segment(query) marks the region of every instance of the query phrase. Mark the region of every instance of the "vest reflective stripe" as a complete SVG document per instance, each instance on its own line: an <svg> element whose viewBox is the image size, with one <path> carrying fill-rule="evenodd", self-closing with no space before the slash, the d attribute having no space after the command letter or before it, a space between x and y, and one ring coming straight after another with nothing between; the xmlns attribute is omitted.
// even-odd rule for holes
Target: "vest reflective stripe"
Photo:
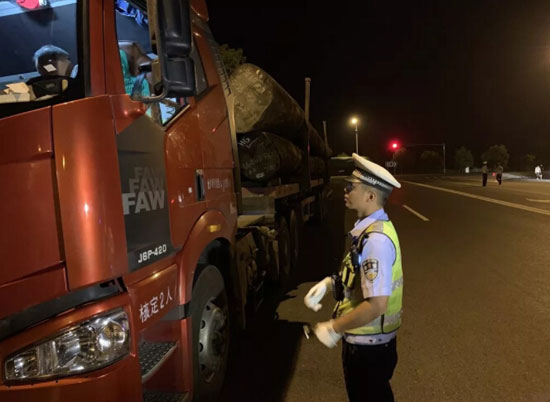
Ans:
<svg viewBox="0 0 550 402"><path fill-rule="evenodd" d="M361 327L346 331L346 333L357 335L370 335L393 332L399 328L401 324L403 284L403 278L400 247L396 231L391 221L376 221L367 228L364 233L367 237L368 243L368 234L373 233L380 233L386 235L392 242L395 248L396 255L395 260L392 266L392 293L389 298L387 308L385 314L381 316ZM343 260L341 270L344 286L348 288L349 298L345 298L337 307L336 316L340 316L349 313L359 305L363 300L362 292L354 287L359 286L356 282L354 269L351 263L350 253L349 252Z"/></svg>
<svg viewBox="0 0 550 402"><path fill-rule="evenodd" d="M343 269L342 272L342 281L347 287L351 289L352 288L354 283L355 275L354 269ZM343 264L343 266L352 266L351 258L351 254L352 253L348 252L344 259Z"/></svg>
<svg viewBox="0 0 550 402"><path fill-rule="evenodd" d="M403 279L401 276L401 278L397 280L392 282L392 292L403 285Z"/></svg>

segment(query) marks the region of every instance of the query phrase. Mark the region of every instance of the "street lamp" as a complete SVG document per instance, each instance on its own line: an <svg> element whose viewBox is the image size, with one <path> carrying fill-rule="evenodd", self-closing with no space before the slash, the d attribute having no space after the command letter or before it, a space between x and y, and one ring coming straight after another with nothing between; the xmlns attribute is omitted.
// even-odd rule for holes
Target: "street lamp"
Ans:
<svg viewBox="0 0 550 402"><path fill-rule="evenodd" d="M359 156L358 145L358 122L359 122L357 118L355 117L354 116L351 120L351 124L355 126L356 147L356 152Z"/></svg>

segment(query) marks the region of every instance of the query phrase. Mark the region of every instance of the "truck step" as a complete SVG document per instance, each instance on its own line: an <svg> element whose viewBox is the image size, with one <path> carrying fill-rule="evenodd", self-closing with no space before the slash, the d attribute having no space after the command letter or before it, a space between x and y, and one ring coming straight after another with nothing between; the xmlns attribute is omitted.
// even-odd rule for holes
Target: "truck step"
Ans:
<svg viewBox="0 0 550 402"><path fill-rule="evenodd" d="M147 381L154 373L175 350L177 346L176 342L150 342L144 341L139 346L139 360L141 369L142 381L143 382Z"/></svg>
<svg viewBox="0 0 550 402"><path fill-rule="evenodd" d="M174 393L158 391L144 391L143 396L143 402L187 402L189 394L185 393Z"/></svg>

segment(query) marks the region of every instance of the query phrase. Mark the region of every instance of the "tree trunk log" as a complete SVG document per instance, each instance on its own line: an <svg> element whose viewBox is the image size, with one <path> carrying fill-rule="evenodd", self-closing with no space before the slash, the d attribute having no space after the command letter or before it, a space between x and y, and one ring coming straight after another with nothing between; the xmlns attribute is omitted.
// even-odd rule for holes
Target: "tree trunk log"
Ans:
<svg viewBox="0 0 550 402"><path fill-rule="evenodd" d="M239 135L238 144L241 175L243 179L259 182L264 182L276 177L284 177L289 175L298 169L301 163L302 157L301 151L293 144L289 141L281 137L271 133L265 132L254 132L251 133Z"/></svg>
<svg viewBox="0 0 550 402"><path fill-rule="evenodd" d="M306 134L309 139L311 155L327 158L332 155L332 150L326 146L323 140L316 130L310 123L305 121L305 116L301 107L272 77L260 68L251 64L242 64L232 74L230 80L231 89L235 99L234 113L237 133L247 133L257 131L264 131L282 136L299 147L303 146Z"/></svg>
<svg viewBox="0 0 550 402"><path fill-rule="evenodd" d="M304 124L304 112L293 98L270 76L260 68L251 64L243 64L234 71L230 78L231 90L235 97L235 117L236 129L238 133L246 133L254 131L266 131L280 135L294 142L298 143L301 130Z"/></svg>
<svg viewBox="0 0 550 402"><path fill-rule="evenodd" d="M310 155L317 156L323 158L328 158L332 155L332 151L330 147L326 146L324 141L318 133L316 129L309 123L307 123L307 131L309 140L310 150Z"/></svg>

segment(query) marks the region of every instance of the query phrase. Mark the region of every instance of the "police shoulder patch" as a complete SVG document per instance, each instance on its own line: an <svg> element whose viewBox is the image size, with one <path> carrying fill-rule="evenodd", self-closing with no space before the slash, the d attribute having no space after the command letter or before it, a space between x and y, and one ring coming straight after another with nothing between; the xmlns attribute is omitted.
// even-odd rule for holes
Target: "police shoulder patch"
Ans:
<svg viewBox="0 0 550 402"><path fill-rule="evenodd" d="M377 278L379 270L378 264L378 260L370 258L365 260L362 264L362 269L367 280L371 281L372 282Z"/></svg>

